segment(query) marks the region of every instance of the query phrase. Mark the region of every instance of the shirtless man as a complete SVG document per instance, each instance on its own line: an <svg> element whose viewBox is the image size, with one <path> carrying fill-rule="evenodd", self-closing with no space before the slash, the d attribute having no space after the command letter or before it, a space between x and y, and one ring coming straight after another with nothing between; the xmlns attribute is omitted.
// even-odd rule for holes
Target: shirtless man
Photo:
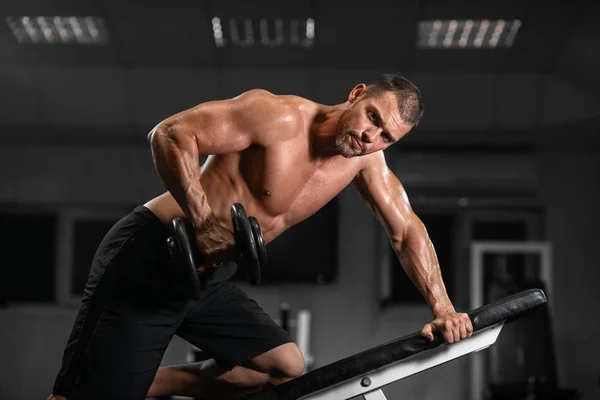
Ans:
<svg viewBox="0 0 600 400"><path fill-rule="evenodd" d="M178 395L220 399L240 397L300 376L304 368L303 356L287 334L229 279L236 266L230 261L234 242L230 217L230 205L239 201L258 220L267 243L298 222L310 217L353 181L364 200L385 227L393 247L404 268L432 310L434 320L424 326L421 334L432 341L434 332L441 332L446 342L453 343L472 335L472 325L467 315L456 312L445 290L434 248L421 221L412 210L401 183L386 165L383 150L404 137L419 121L424 110L420 91L404 77L386 74L370 85L360 84L352 89L346 102L329 107L295 96L277 96L263 90L252 90L232 99L204 103L166 119L153 129L148 137L157 171L168 191L133 211L114 226L102 242L94 259L80 310L64 354L51 399L136 399L150 396ZM204 275L209 283L198 301L189 301L178 296L178 284L169 271L167 245L170 223L174 217L186 217L196 228L196 242L206 258ZM165 350L175 333L212 355L214 362L158 368ZM199 163L200 155L210 155L201 169Z"/></svg>

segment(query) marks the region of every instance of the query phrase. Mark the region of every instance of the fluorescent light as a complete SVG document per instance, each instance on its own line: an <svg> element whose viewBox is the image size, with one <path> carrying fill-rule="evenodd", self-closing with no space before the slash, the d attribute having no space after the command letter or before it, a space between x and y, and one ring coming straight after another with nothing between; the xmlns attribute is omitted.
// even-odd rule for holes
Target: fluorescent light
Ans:
<svg viewBox="0 0 600 400"><path fill-rule="evenodd" d="M309 18L304 20L300 19L268 18L264 17L256 19L250 18L228 18L226 24L221 24L221 18L213 17L212 22L215 45L220 48L230 45L236 47L246 48L259 46L268 47L295 46L309 47L313 46L315 35L315 19Z"/></svg>
<svg viewBox="0 0 600 400"><path fill-rule="evenodd" d="M314 19L310 18L309 17L306 21L306 37L307 41L310 41L311 46L313 41L315 37L315 23Z"/></svg>
<svg viewBox="0 0 600 400"><path fill-rule="evenodd" d="M515 20L510 27L509 30L508 34L506 38L506 42L508 47L512 47L513 42L521 26L521 24L520 20Z"/></svg>
<svg viewBox="0 0 600 400"><path fill-rule="evenodd" d="M103 18L90 16L85 17L71 16L11 16L6 18L6 22L18 43L23 44L71 44L90 45L107 44L109 41L109 33Z"/></svg>
<svg viewBox="0 0 600 400"><path fill-rule="evenodd" d="M223 36L222 28L220 20L217 16L212 19L213 32L215 41L215 45L219 48L224 47L225 43Z"/></svg>
<svg viewBox="0 0 600 400"><path fill-rule="evenodd" d="M428 20L419 22L418 27L417 47L431 49L470 49L512 47L513 43L521 25L521 20L500 20Z"/></svg>
<svg viewBox="0 0 600 400"><path fill-rule="evenodd" d="M275 19L274 24L274 29L270 29L269 22L267 18L260 18L260 28L261 44L267 46L281 46L284 42L284 23L283 19L279 18ZM290 42L297 42L297 38L291 35Z"/></svg>

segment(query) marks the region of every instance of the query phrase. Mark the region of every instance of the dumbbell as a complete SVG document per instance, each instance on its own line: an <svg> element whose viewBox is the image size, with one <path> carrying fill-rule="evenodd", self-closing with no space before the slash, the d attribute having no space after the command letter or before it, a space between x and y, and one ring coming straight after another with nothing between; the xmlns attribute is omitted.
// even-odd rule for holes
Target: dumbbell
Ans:
<svg viewBox="0 0 600 400"><path fill-rule="evenodd" d="M265 265L267 260L266 247L260 227L256 218L247 216L246 211L240 203L234 203L231 208L231 214L236 250L236 264L244 273L251 284L256 285L260 283L261 275L261 266ZM200 298L201 288L198 272L198 267L204 264L205 259L196 245L194 228L190 224L186 224L182 218L175 218L172 222L174 235L168 238L167 242L173 265L178 275L188 282L186 286L189 291L189 295L195 299Z"/></svg>

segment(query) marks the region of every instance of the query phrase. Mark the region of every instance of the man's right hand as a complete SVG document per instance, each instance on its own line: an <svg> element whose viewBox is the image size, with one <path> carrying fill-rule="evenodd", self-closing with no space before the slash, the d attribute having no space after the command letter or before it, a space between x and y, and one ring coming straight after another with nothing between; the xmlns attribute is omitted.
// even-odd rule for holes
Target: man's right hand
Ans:
<svg viewBox="0 0 600 400"><path fill-rule="evenodd" d="M236 250L233 232L221 224L214 214L204 220L202 224L195 226L196 242L201 253L204 258L203 268L206 268L221 264L235 259Z"/></svg>

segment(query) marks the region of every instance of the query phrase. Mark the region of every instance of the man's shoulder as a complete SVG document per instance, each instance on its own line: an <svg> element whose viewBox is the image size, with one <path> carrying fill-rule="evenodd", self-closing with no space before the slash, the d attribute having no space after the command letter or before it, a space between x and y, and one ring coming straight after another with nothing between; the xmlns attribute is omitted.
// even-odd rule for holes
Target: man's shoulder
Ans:
<svg viewBox="0 0 600 400"><path fill-rule="evenodd" d="M244 121L249 123L259 131L259 142L265 145L299 135L304 124L304 119L302 111L303 106L309 101L298 96L290 95L282 95L276 94L264 89L253 89L239 95L236 99L241 109L246 109Z"/></svg>
<svg viewBox="0 0 600 400"><path fill-rule="evenodd" d="M286 94L287 95L277 94L265 89L251 89L234 98L234 100L243 103L259 102L269 109L271 111L277 111L291 113L299 113L299 109L304 105L310 103L310 101L299 96Z"/></svg>
<svg viewBox="0 0 600 400"><path fill-rule="evenodd" d="M282 118L288 121L292 119L300 119L302 115L300 111L303 104L309 101L298 96L276 94L264 89L253 89L239 95L236 99L238 102L248 104L253 103L265 112L264 117L270 119Z"/></svg>

